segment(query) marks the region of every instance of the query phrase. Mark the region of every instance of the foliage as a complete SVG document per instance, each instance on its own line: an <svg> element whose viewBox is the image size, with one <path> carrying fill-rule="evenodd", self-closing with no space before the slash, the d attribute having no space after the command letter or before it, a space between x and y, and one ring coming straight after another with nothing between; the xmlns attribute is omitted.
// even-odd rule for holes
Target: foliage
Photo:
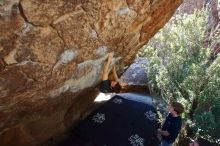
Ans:
<svg viewBox="0 0 220 146"><path fill-rule="evenodd" d="M216 141L220 139L220 65L220 54L214 61L210 60L211 50L210 46L217 42L220 42L220 37L215 35L209 37L209 44L204 45L207 35L206 29L208 24L208 15L206 10L197 11L190 15L177 15L171 19L169 23L155 35L153 39L142 49L138 55L147 57L149 61L146 66L148 75L149 83L153 90L153 92L160 95L168 102L172 100L176 100L181 102L185 105L186 109L184 116L187 120L189 120L194 131L194 135L198 135L212 141Z"/></svg>

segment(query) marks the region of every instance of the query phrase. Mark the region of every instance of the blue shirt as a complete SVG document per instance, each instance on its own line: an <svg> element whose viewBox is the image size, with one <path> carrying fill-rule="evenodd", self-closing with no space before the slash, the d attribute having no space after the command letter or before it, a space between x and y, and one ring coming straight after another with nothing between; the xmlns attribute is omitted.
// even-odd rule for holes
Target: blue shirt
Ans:
<svg viewBox="0 0 220 146"><path fill-rule="evenodd" d="M164 140L169 143L173 143L177 137L180 131L182 124L182 120L180 116L176 117L173 117L171 113L169 113L162 127L162 130L167 131L169 131L167 132L171 135L167 136L162 136L163 140Z"/></svg>

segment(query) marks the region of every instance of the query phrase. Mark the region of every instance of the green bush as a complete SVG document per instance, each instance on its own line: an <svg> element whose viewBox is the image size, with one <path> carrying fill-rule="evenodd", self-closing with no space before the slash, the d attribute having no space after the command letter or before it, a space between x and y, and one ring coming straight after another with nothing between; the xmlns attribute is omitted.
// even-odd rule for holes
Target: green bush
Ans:
<svg viewBox="0 0 220 146"><path fill-rule="evenodd" d="M194 130L194 136L196 135L205 138L210 141L215 142L220 141L220 55L214 60L210 60L212 46L218 42L220 42L220 37L212 34L208 36L208 42L207 39L207 34L206 30L208 25L208 14L206 10L197 11L190 15L177 15L171 19L169 23L155 35L143 49L139 52L138 56L147 57L149 61L146 67L148 75L148 79L149 85L153 88L152 92L160 95L168 102L175 100L181 102L185 105L186 109L184 117L190 123L190 127Z"/></svg>

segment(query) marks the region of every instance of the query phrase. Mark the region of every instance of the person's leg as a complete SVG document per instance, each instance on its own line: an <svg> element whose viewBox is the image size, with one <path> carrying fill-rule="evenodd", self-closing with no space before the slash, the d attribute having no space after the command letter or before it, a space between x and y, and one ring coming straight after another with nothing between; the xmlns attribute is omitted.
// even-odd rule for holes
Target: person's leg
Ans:
<svg viewBox="0 0 220 146"><path fill-rule="evenodd" d="M172 146L172 143L169 143L163 140L162 139L161 146Z"/></svg>
<svg viewBox="0 0 220 146"><path fill-rule="evenodd" d="M107 62L104 66L102 78L102 80L108 80L109 68L110 65L112 61L113 55L112 51L111 53L108 54L108 58Z"/></svg>

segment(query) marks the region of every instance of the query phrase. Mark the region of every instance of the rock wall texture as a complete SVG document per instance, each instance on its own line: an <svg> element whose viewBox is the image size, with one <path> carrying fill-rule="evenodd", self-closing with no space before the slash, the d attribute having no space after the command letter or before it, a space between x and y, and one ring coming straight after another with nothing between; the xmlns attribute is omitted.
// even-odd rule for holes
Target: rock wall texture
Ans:
<svg viewBox="0 0 220 146"><path fill-rule="evenodd" d="M114 51L117 64L117 70L122 73L127 66L132 62L138 50L168 21L183 0L74 0L1 0L0 3L0 145L9 146L25 146L38 145L58 134L63 132L83 116L82 115L92 103L97 91L93 89L100 81L103 64L106 59L107 52Z"/></svg>
<svg viewBox="0 0 220 146"><path fill-rule="evenodd" d="M212 36L220 36L220 0L213 0L209 2L209 7L210 11L209 18L209 26L207 30L207 37L208 35L207 39ZM213 48L213 58L216 58L218 53L220 52L220 44L219 42L217 43L212 43L211 48Z"/></svg>
<svg viewBox="0 0 220 146"><path fill-rule="evenodd" d="M210 0L192 0L194 1L190 0L184 0L184 1L180 7L178 8L177 12L180 13L185 13L189 14L193 13L195 9L202 9L205 4L208 2L205 2Z"/></svg>

